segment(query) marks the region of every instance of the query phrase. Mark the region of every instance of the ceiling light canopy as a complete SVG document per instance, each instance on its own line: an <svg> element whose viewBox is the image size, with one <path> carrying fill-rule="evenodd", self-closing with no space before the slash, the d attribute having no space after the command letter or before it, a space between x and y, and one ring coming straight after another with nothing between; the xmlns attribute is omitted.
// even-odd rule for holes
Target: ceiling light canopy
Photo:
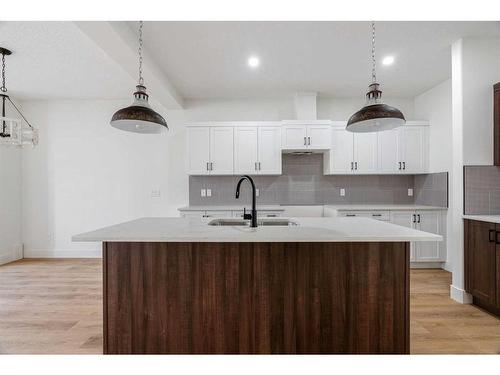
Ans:
<svg viewBox="0 0 500 375"><path fill-rule="evenodd" d="M248 58L248 66L254 69L260 66L260 59L256 56L252 56Z"/></svg>
<svg viewBox="0 0 500 375"><path fill-rule="evenodd" d="M381 86L377 83L376 76L375 43L375 25L372 21L372 82L369 86L369 90L366 96L366 105L349 118L346 129L352 132L376 132L394 129L405 124L405 117L401 111L382 102L382 91L378 88Z"/></svg>
<svg viewBox="0 0 500 375"><path fill-rule="evenodd" d="M161 133L164 129L168 130L168 126L164 118L150 107L148 100L148 96L142 75L142 63L143 59L142 54L143 44L142 37L143 21L139 22L139 47L138 51L139 57L139 82L134 93L134 101L132 105L118 110L112 117L110 124L114 127L121 130L138 133L149 134L156 134Z"/></svg>

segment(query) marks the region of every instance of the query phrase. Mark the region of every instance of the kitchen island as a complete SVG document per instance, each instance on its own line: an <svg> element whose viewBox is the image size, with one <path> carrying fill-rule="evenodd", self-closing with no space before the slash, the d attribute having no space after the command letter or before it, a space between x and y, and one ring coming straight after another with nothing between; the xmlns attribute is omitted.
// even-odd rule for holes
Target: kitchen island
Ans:
<svg viewBox="0 0 500 375"><path fill-rule="evenodd" d="M104 352L108 354L132 353L193 354L266 354L409 353L409 243L415 241L440 241L440 236L366 218L293 218L290 226L263 226L256 228L241 226L211 226L208 219L190 218L144 218L74 236L73 241L103 241Z"/></svg>

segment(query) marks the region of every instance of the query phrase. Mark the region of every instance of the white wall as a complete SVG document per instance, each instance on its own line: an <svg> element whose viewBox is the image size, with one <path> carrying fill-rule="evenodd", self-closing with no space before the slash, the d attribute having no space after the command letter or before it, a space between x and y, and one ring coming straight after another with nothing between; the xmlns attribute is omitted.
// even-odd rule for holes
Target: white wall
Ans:
<svg viewBox="0 0 500 375"><path fill-rule="evenodd" d="M464 165L493 165L493 84L500 81L500 38L464 38L462 42L462 51L461 55L462 65L462 72L461 77L463 88L463 96L461 104L463 113L463 151Z"/></svg>
<svg viewBox="0 0 500 375"><path fill-rule="evenodd" d="M22 176L21 169L21 149L16 147L8 146L0 146L0 264L6 263L14 260L22 258L22 241L21 218L21 180ZM12 109L8 105L6 117L19 117L8 111Z"/></svg>
<svg viewBox="0 0 500 375"><path fill-rule="evenodd" d="M429 134L429 166L430 172L449 172L449 195L452 195L451 172L453 168L452 149L452 81L449 79L423 93L415 98L415 105L414 109L416 118L426 119L430 121ZM446 270L452 270L452 263L451 255L453 251L451 241L447 241L447 260L445 266ZM447 212L446 229L446 233L451 233L453 220L453 212L450 208Z"/></svg>
<svg viewBox="0 0 500 375"><path fill-rule="evenodd" d="M171 124L172 133L165 135L143 135L123 132L111 127L108 122L115 110L129 104L129 101L61 100L24 102L24 111L40 129L40 145L33 149L25 149L23 153L23 226L25 253L26 257L49 256L95 256L101 253L98 243L72 243L71 235L143 216L160 216L177 214L171 203L187 204L187 189L176 189L170 185L172 171L176 172L177 166L171 166L171 155L175 155L183 147L171 143L178 137L174 120ZM160 198L151 198L151 189L158 189L162 192ZM187 178L179 183L187 185Z"/></svg>

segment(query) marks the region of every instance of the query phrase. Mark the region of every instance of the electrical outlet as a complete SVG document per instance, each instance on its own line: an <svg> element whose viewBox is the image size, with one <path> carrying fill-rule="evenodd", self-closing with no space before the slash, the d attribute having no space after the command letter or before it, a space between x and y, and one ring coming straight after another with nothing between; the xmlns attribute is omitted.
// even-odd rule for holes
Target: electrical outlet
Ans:
<svg viewBox="0 0 500 375"><path fill-rule="evenodd" d="M206 197L206 189L201 189L201 197Z"/></svg>
<svg viewBox="0 0 500 375"><path fill-rule="evenodd" d="M212 195L212 190L210 189L206 189L206 195L207 197L211 197Z"/></svg>
<svg viewBox="0 0 500 375"><path fill-rule="evenodd" d="M345 188L340 188L340 196L344 197L345 195Z"/></svg>
<svg viewBox="0 0 500 375"><path fill-rule="evenodd" d="M158 189L152 189L151 192L151 198L159 198L161 194L160 190Z"/></svg>
<svg viewBox="0 0 500 375"><path fill-rule="evenodd" d="M256 189L256 196L259 197L260 193L259 189L257 187Z"/></svg>
<svg viewBox="0 0 500 375"><path fill-rule="evenodd" d="M413 196L413 188L408 188L408 196L411 196L409 197Z"/></svg>

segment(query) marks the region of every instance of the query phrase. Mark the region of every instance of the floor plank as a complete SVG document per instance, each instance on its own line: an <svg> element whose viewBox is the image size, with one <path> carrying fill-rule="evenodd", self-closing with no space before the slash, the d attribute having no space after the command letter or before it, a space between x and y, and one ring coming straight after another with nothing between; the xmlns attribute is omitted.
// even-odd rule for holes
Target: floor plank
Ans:
<svg viewBox="0 0 500 375"><path fill-rule="evenodd" d="M46 259L42 260L27 259L0 266L0 353L23 354L89 354L102 353L102 288L101 261L96 259ZM451 274L442 270L419 270L411 270L411 352L416 354L481 353L500 353L500 320L484 311L471 305L462 305L449 299L449 286L451 282Z"/></svg>

